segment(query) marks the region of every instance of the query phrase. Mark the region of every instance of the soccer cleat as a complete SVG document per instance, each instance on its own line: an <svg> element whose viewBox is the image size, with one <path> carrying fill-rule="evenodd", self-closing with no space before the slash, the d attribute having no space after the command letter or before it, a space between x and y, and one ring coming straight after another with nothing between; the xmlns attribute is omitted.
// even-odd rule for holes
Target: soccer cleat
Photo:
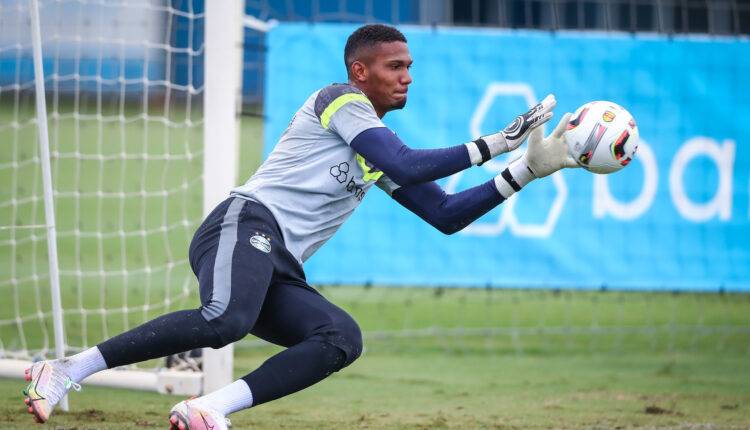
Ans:
<svg viewBox="0 0 750 430"><path fill-rule="evenodd" d="M23 391L25 397L24 402L28 407L28 412L32 414L38 423L45 423L49 418L55 406L65 395L71 388L80 391L80 385L75 383L64 373L53 366L52 362L48 361L42 361L33 364L30 368L25 371L25 379L29 383Z"/></svg>
<svg viewBox="0 0 750 430"><path fill-rule="evenodd" d="M231 425L230 421L219 412L209 408L199 405L194 402L188 400L177 403L171 410L169 416L170 430L227 430Z"/></svg>

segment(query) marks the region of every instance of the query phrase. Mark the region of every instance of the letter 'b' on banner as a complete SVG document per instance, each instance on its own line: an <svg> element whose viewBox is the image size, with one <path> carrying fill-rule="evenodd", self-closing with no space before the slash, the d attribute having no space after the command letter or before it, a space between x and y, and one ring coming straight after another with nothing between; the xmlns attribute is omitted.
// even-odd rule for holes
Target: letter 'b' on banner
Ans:
<svg viewBox="0 0 750 430"><path fill-rule="evenodd" d="M719 145L715 140L704 137L696 137L689 140L680 148L675 156L670 169L670 177L669 184L673 202L679 213L685 218L691 221L698 222L708 221L718 215L720 219L725 221L731 219L732 203L732 191L733 169L735 154L735 143L731 140L725 140L723 145ZM705 203L696 203L689 198L684 188L684 171L690 161L702 155L712 160L718 169L719 175L718 187L712 199Z"/></svg>

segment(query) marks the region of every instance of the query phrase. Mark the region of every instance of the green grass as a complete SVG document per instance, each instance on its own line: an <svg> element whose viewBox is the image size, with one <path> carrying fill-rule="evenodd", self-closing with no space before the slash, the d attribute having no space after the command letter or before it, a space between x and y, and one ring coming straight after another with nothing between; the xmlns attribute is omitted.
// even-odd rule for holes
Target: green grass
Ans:
<svg viewBox="0 0 750 430"><path fill-rule="evenodd" d="M527 354L521 356L490 350L483 353L425 349L406 345L407 353L368 349L353 365L315 386L286 398L231 416L236 428L498 428L521 429L572 428L679 428L744 429L750 427L750 361L745 357L729 356L716 352L703 354L657 353L630 351L617 353ZM56 414L50 424L56 428L164 428L166 412L179 397L85 386L83 391L71 395L72 412ZM24 412L20 398L21 381L0 380L0 428L33 428L30 416ZM236 356L237 375L257 366L271 353L271 348L241 349Z"/></svg>
<svg viewBox="0 0 750 430"><path fill-rule="evenodd" d="M232 417L236 428L680 428L750 428L750 295L627 292L510 290L319 286L324 295L356 316L366 336L366 349L361 359L324 382L302 392ZM98 109L104 115L122 115L127 120L100 127L96 121L66 117L73 107L63 102L58 108L62 119L51 122L61 269L67 343L76 348L88 346L161 313L197 305L196 284L185 263L188 242L201 218L200 177L202 158L200 127L186 129L140 118L137 106L104 105ZM45 233L38 229L0 229L0 350L25 350L33 355L52 348ZM31 105L28 99L20 110L0 104L0 226L43 224L42 193ZM72 412L56 414L48 428L164 428L164 415L178 397L86 386L82 392L71 395ZM34 428L20 401L21 380L0 380L0 428ZM257 118L243 117L239 175L243 179L258 167L263 123ZM248 339L239 343L234 363L237 377L247 373L279 349ZM177 123L197 114L173 108L169 118ZM87 114L96 111L90 100L76 109ZM150 107L152 115L159 115L159 107ZM144 231L134 236L118 232ZM169 188L167 196L155 192ZM111 194L93 195L99 189Z"/></svg>
<svg viewBox="0 0 750 430"><path fill-rule="evenodd" d="M323 294L352 313L365 331L365 352L357 362L314 387L275 402L231 416L237 428L498 428L521 429L572 428L631 428L742 429L750 427L750 329L748 325L749 296L738 295L496 290L387 289L356 287L322 287ZM163 428L165 413L179 397L84 386L84 391L71 395L72 412L56 415L51 423L56 428ZM24 413L20 398L21 380L0 380L0 428L30 428L31 418ZM239 344L235 357L235 374L239 377L255 368L279 348L248 339Z"/></svg>

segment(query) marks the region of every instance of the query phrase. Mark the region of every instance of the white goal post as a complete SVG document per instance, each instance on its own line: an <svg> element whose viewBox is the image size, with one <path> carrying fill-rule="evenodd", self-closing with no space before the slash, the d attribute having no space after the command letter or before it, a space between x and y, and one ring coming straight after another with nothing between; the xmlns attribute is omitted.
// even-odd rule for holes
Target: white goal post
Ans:
<svg viewBox="0 0 750 430"><path fill-rule="evenodd" d="M202 123L203 146L200 152L203 156L202 177L203 199L202 206L204 215L210 212L217 204L228 196L228 192L236 183L238 176L239 109L241 101L244 0L205 1L205 12L199 14L183 13L172 9L172 4L165 4L156 0L141 0L128 4L123 3L124 8L140 7L158 16L177 14L192 19L202 18L204 33L201 48L188 47L189 55L204 55L203 88L193 88L191 81L183 90L190 95L203 93L203 118L197 122L188 117L186 120L190 126ZM11 239L1 243L8 249L7 258L14 259L18 241L15 231L26 228L35 228L46 232L49 252L49 276L41 284L48 280L50 285L39 289L38 296L51 295L52 299L55 357L72 351L63 332L63 315L71 312L60 310L60 291L56 285L58 268L55 250L60 239L55 234L55 220L53 198L66 193L53 189L49 165L50 148L46 131L47 125L43 65L43 39L50 40L33 33L27 35L33 48L35 77L37 117L28 120L28 124L37 126L42 157L31 161L42 164L45 197L44 206L47 212L47 218L44 224L19 226L14 224L2 226L3 230L10 231ZM101 372L87 379L85 384L102 385L185 395L197 395L214 390L231 382L233 377L233 347L229 346L218 350L207 348L203 351L203 372L178 371L161 368L153 369L118 369ZM18 0L14 4L4 7L0 6L0 24L4 23L2 17L28 14L31 19L30 31L39 30L41 21L41 34L45 34L44 23L51 20L44 16L45 9L58 11L67 7L85 7L87 2L72 6L64 0L59 0L54 6L50 0L40 8L36 0ZM28 354L39 354L26 345L26 339L21 339L21 352L16 352L0 337L0 377L23 377L23 370L30 365ZM0 327L19 326L18 331L24 336L24 324L28 321L38 319L44 338L41 356L35 355L35 359L50 358L47 336L44 326L48 324L49 310L38 303L46 303L50 300L42 297L38 299L35 315L27 316L16 310L15 317L4 319L0 316ZM141 84L136 80L129 81L120 75L113 83L122 87L120 97L124 99L127 85L142 85L147 93L151 85L162 85L167 93L180 85L169 82L163 83L146 82L150 76L148 59L153 53L147 52ZM80 123L92 119L100 122L113 121L123 123L130 121L123 112L125 108L120 107L119 116L109 117L101 113L101 100L97 100L96 116L75 112L71 115L76 123L75 135L80 135ZM156 46L148 40L141 49L145 51L162 50L165 56L170 57L175 52L184 52L180 48L168 46ZM12 262L10 280L0 280L0 287L14 289L21 284L16 274L16 263ZM19 82L4 87L0 79L0 102L2 102L3 90L7 94L14 92L17 100L25 86ZM17 57L25 56L28 47L16 42L11 48L0 47L0 61L4 52L18 51ZM9 128L19 130L26 125L19 118L19 109L17 105ZM66 78L57 69L53 70L55 91L64 86ZM143 122L147 128L150 121L167 124L166 134L171 120L167 111L164 118L146 118ZM143 119L149 115L148 110L153 102L145 95L143 99L143 112L135 118ZM101 86L110 83L103 75L95 78L97 97L101 98ZM108 194L107 190L97 190L96 196L118 195L124 200L130 195L126 190ZM75 70L75 90L85 86L82 70ZM79 303L83 318L107 311L103 308L91 312ZM0 159L0 168L13 169L24 163L15 161L3 164ZM126 40L114 40L107 43L129 49L130 42ZM133 196L159 197L160 193L142 190ZM133 234L118 232L125 242L129 236L147 236L146 231ZM128 324L127 298L122 308L114 311L123 311L126 328ZM75 156L87 157L79 147L84 146L85 142L75 148ZM67 271L82 276L87 276L81 267ZM22 41L24 36L0 35L0 40L17 38ZM190 22L188 37L192 39L196 24ZM53 158L66 158L60 149L52 153ZM156 308L147 302L143 307L143 314ZM187 155L177 155L179 159L192 159L192 153L187 148ZM116 275L128 276L126 269L112 270ZM9 204L0 203L0 207L10 206L21 200L14 197ZM92 2L94 7L118 7L97 2ZM102 154L97 156L101 163L112 161ZM58 120L66 115L54 111L52 117ZM166 275L178 263L168 262ZM187 189L192 182L183 182L178 188ZM166 307L177 300L168 296L166 300ZM148 162L148 151L144 149L143 162ZM162 226L155 230L167 233L168 227ZM100 233L97 237L105 241L109 236ZM121 127L120 134L124 135L131 130ZM74 105L80 103L80 97L76 93ZM98 65L101 71L105 69L100 58ZM123 70L129 65L120 58ZM104 276L107 270L99 268L98 273ZM179 225L185 225L189 222L183 217ZM183 285L181 293L185 295L189 290ZM80 53L76 53L80 69L81 60ZM21 34L25 29L19 24L17 28ZM104 321L105 331L111 336L118 333L108 332ZM147 267L145 272L150 273L156 270ZM169 198L168 192L163 191L164 199ZM34 282L43 277L33 275ZM35 202L39 199L35 196L28 200ZM190 294L197 294L197 290L191 288ZM122 158L129 157L123 149ZM17 173L12 173L14 184ZM168 94L165 105L170 102ZM171 20L165 27L173 25ZM84 345L89 343L85 336ZM192 172L197 176L202 172ZM168 45L170 36L166 36ZM60 51L58 42L56 51ZM0 115L3 111L0 103ZM187 242L184 247L187 254ZM48 164L44 166L45 157ZM17 211L13 209L14 217Z"/></svg>
<svg viewBox="0 0 750 430"><path fill-rule="evenodd" d="M238 146L239 138L238 123L241 104L242 40L243 34L244 0L234 0L230 1L206 1L205 56L204 133L204 189L203 202L204 214L208 214L216 205L227 197L228 190L236 185L238 164ZM205 348L203 352L203 390L208 393L231 382L233 375L233 344L217 350Z"/></svg>

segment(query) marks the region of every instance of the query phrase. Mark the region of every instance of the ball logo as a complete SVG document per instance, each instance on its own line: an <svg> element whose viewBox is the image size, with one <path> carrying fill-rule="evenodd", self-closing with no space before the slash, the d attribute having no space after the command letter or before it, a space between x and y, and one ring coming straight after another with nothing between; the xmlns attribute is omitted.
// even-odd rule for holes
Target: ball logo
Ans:
<svg viewBox="0 0 750 430"><path fill-rule="evenodd" d="M270 238L260 233L256 232L249 240L250 244L255 248L265 253L270 253L271 249Z"/></svg>
<svg viewBox="0 0 750 430"><path fill-rule="evenodd" d="M603 113L602 118L605 122L611 122L614 120L615 116L616 115L612 112L607 110Z"/></svg>

